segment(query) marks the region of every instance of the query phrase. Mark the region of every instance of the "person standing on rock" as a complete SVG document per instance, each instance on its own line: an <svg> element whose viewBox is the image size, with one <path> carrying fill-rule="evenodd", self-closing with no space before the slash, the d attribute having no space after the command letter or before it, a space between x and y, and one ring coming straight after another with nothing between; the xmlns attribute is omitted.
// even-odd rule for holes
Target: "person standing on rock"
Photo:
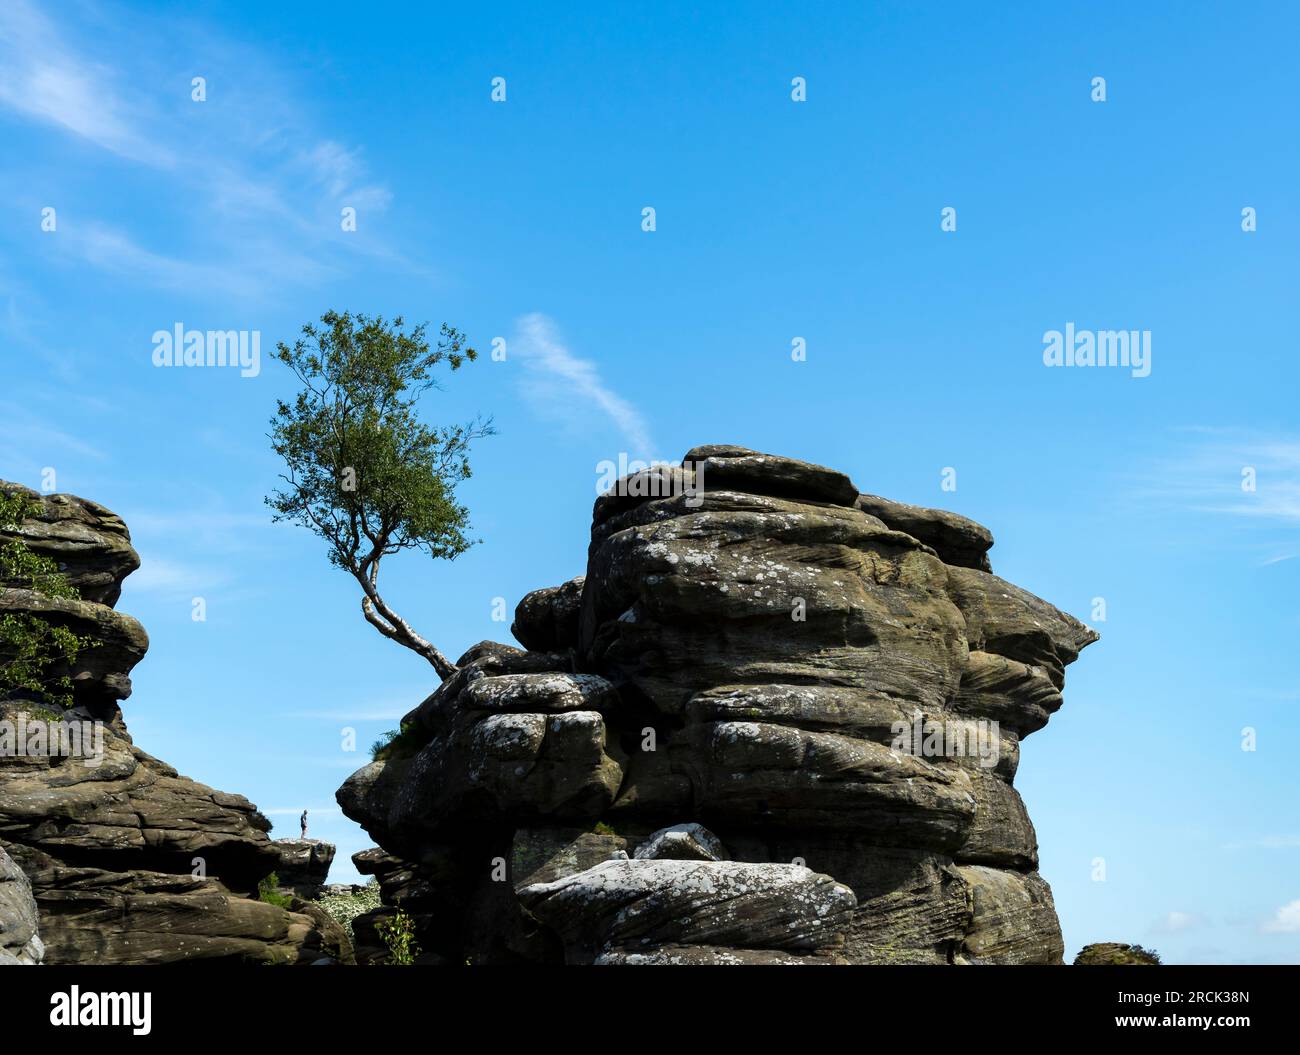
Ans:
<svg viewBox="0 0 1300 1055"><path fill-rule="evenodd" d="M307 822L308 812L305 808L300 818L301 839L305 840L307 837Z"/></svg>

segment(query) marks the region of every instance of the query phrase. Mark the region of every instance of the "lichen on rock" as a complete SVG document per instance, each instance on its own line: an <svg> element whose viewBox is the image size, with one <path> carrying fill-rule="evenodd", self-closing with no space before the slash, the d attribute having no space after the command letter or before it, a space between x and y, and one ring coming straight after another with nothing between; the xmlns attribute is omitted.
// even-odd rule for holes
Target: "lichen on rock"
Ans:
<svg viewBox="0 0 1300 1055"><path fill-rule="evenodd" d="M458 672L406 717L413 751L360 769L339 789L338 802L372 835L385 903L412 915L423 947L447 962L742 963L1061 963L1064 948L1049 888L1037 871L1037 836L1013 782L1024 738L1042 729L1061 705L1064 670L1097 635L1083 623L991 573L992 533L965 517L862 494L845 473L729 445L710 445L621 481L595 502L585 575L525 596L512 627L524 650L484 641L461 657Z"/></svg>

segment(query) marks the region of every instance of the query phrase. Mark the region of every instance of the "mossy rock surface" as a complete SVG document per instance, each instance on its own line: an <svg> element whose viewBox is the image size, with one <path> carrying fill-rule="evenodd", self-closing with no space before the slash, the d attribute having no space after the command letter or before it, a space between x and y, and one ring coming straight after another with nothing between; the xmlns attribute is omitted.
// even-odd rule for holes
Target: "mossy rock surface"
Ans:
<svg viewBox="0 0 1300 1055"><path fill-rule="evenodd" d="M1074 965L1160 965L1161 961L1158 953L1140 946L1121 943L1095 943L1082 948L1074 961Z"/></svg>

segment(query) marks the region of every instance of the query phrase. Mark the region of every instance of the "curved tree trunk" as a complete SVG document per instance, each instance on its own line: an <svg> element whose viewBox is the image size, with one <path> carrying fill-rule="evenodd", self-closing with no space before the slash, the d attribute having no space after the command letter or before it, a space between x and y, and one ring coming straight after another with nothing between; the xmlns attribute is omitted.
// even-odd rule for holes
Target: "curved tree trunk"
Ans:
<svg viewBox="0 0 1300 1055"><path fill-rule="evenodd" d="M366 594L362 601L363 614L366 620L386 637L399 643L424 657L434 668L444 682L459 670L442 652L416 632L412 627L385 603L366 575L357 576Z"/></svg>

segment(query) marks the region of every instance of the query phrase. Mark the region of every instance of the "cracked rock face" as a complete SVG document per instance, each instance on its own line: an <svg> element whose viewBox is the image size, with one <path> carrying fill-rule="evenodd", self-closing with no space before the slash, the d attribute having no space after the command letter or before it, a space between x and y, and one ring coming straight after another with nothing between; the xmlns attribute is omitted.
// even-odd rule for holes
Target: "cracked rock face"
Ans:
<svg viewBox="0 0 1300 1055"><path fill-rule="evenodd" d="M0 965L33 965L41 963L44 956L44 946L38 934L38 913L29 882L24 873L0 846Z"/></svg>
<svg viewBox="0 0 1300 1055"><path fill-rule="evenodd" d="M167 963L191 961L310 963L325 958L346 963L352 956L343 929L310 905L287 910L257 900L257 884L279 866L280 854L266 834L271 825L247 799L199 784L134 745L118 706L131 692L130 670L144 657L149 641L138 621L111 608L121 594L122 579L140 564L123 521L102 506L68 495L39 496L41 511L23 523L17 537L35 551L54 558L81 593L80 600L56 601L0 583L0 611L34 614L97 640L66 669L73 681L73 710L51 723L49 710L20 697L0 698L0 857L31 886L46 963ZM18 748L18 729L99 730L81 740L74 756L37 747L29 734ZM8 932L9 892L17 888L0 862L0 943ZM26 490L1 481L4 490ZM0 957L13 954L6 942Z"/></svg>
<svg viewBox="0 0 1300 1055"><path fill-rule="evenodd" d="M1014 783L1023 738L1042 729L1062 703L1064 670L1097 635L1077 620L991 573L992 533L963 516L862 494L845 473L725 444L690 450L680 466L657 466L626 478L595 502L585 576L525 596L516 612L514 630L525 650L484 642L462 657L459 672L407 717L416 741L408 755L362 769L339 790L339 802L421 883L402 890L420 925L458 913L463 926L423 931L453 962L740 963L1059 963L1064 950L1049 888L1037 874L1037 837ZM765 866L770 883L753 886L755 931L744 933L711 898L677 898L699 866L723 876L729 866ZM806 921L789 871L851 893L798 948L770 940L778 918L795 935ZM656 906L672 906L663 921L628 931L622 912L657 921ZM511 875L491 878L495 861Z"/></svg>

